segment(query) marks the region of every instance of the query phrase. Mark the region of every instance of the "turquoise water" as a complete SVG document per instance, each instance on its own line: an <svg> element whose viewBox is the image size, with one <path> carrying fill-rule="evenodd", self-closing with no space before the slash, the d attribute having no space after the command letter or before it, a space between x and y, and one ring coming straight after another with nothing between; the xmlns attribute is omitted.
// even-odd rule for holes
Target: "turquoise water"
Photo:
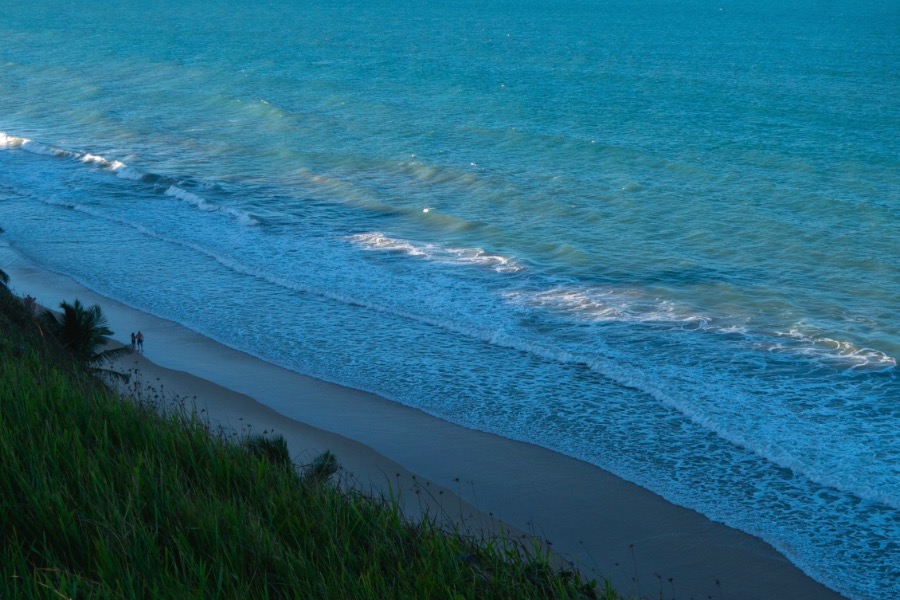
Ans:
<svg viewBox="0 0 900 600"><path fill-rule="evenodd" d="M685 506L766 539L813 577L854 599L900 595L900 318L900 110L900 9L892 2L679 2L456 2L434 8L406 2L266 4L139 1L128 6L0 2L0 218L6 240L31 259L106 294L288 368L370 391L458 423L539 444L599 465Z"/></svg>

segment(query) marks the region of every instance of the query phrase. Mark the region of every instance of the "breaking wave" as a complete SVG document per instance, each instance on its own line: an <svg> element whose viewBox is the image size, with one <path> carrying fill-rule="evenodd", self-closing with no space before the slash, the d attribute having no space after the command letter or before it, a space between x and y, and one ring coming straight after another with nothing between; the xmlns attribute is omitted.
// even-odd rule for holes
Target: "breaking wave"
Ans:
<svg viewBox="0 0 900 600"><path fill-rule="evenodd" d="M158 175L127 164L117 159L112 159L85 151L75 151L46 144L26 138L13 136L0 131L0 148L11 149L18 149L35 154L63 159L72 160L113 173L119 178L131 181L166 186L164 194L186 202L205 212L215 212L231 216L242 225L250 226L259 225L258 219L244 211L211 202L176 185L178 181L173 178Z"/></svg>
<svg viewBox="0 0 900 600"><path fill-rule="evenodd" d="M447 264L474 265L489 268L501 273L514 273L524 270L525 267L512 258L490 253L480 248L464 248L450 247L428 243L418 243L406 240L388 237L378 231L350 235L347 239L356 245L367 250L393 252Z"/></svg>

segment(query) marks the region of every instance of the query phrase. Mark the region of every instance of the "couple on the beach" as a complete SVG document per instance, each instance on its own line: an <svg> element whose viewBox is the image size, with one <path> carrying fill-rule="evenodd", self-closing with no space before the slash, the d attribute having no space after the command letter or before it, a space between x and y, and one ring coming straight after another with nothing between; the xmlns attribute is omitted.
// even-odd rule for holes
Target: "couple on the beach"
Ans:
<svg viewBox="0 0 900 600"><path fill-rule="evenodd" d="M141 331L139 330L136 335L133 331L131 334L131 348L133 352L136 349L143 353L143 345L144 337Z"/></svg>

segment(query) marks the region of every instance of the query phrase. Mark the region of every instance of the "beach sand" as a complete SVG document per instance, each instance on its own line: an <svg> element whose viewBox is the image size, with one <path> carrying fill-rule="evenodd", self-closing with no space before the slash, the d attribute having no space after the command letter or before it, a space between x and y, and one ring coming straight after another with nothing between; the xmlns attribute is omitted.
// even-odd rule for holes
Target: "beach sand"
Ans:
<svg viewBox="0 0 900 600"><path fill-rule="evenodd" d="M122 360L124 370L139 370L141 383L169 398L178 397L194 405L213 423L242 432L281 434L298 464L308 463L321 452L331 450L357 485L384 494L390 485L400 491L410 515L428 509L435 516L463 521L474 531L508 527L515 535L535 535L550 542L553 551L591 577L611 579L618 591L653 598L695 598L824 600L843 597L811 579L765 542L708 519L589 464L528 444L461 427L374 395L294 373L222 345L177 324L134 309L90 291L68 277L39 269L0 241L0 266L11 276L10 288L20 295L31 294L44 306L56 308L62 300L101 305L117 340L128 345L130 332L144 332L144 354L135 353Z"/></svg>

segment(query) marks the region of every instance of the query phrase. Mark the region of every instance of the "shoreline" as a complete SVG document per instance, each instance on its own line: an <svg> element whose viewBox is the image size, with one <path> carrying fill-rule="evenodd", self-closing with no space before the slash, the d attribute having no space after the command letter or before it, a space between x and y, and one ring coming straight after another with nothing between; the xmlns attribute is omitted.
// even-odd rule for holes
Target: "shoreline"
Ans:
<svg viewBox="0 0 900 600"><path fill-rule="evenodd" d="M67 276L40 269L0 241L0 265L10 276L10 288L20 295L31 294L41 304L55 309L62 300L80 299L85 305L100 304L117 341L130 346L129 332L141 330L145 337L145 355L135 353L121 360L124 369L139 368L145 384L159 384L164 394L197 401L213 422L258 433L271 430L286 437L294 460L307 463L319 453L329 449L360 485L383 491L392 486L402 490L407 511L423 510L417 489L436 502L430 506L480 532L501 526L549 540L553 551L571 562L589 578L608 578L621 593L682 598L760 598L825 599L843 597L810 578L767 543L669 502L651 492L586 463L537 446L458 426L372 394L295 373L218 343L177 324L134 309L85 288Z"/></svg>

